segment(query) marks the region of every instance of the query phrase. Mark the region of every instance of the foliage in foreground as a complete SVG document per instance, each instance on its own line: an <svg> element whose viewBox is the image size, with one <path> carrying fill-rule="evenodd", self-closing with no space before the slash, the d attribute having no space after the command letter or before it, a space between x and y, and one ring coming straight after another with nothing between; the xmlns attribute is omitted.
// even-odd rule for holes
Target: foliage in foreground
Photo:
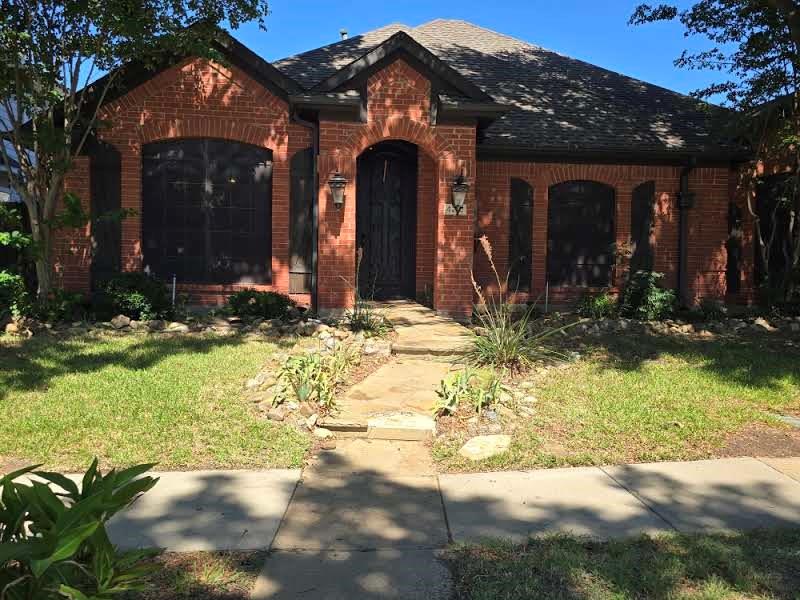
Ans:
<svg viewBox="0 0 800 600"><path fill-rule="evenodd" d="M479 414L486 408L492 407L499 403L504 395L509 393L507 389L503 384L502 379L492 370L478 370L466 368L442 380L437 391L437 402L433 410L435 416L449 415L454 414L462 402L468 402L473 409Z"/></svg>
<svg viewBox="0 0 800 600"><path fill-rule="evenodd" d="M142 475L154 465L146 464L119 471L111 470L105 476L99 471L95 459L79 484L59 473L37 471L38 465L10 473L0 480L0 587L4 600L46 600L66 597L72 600L105 600L128 591L141 589L151 568L141 562L158 551L136 551L121 553L110 543L105 527L109 519L155 485L158 479ZM36 480L20 481L21 477L30 473L53 485Z"/></svg>
<svg viewBox="0 0 800 600"><path fill-rule="evenodd" d="M797 559L800 554L800 530L786 530L723 534L669 534L606 542L563 536L535 539L519 546L499 541L457 547L450 553L450 564L458 597L467 600L531 600L535 599L570 600L585 598L596 600L637 600L643 598L655 600L721 600L735 598L742 600L794 599L800 583Z"/></svg>
<svg viewBox="0 0 800 600"><path fill-rule="evenodd" d="M662 287L663 273L648 271L637 271L631 275L622 293L620 300L619 313L624 317L641 320L663 320L673 313L676 302L675 291Z"/></svg>
<svg viewBox="0 0 800 600"><path fill-rule="evenodd" d="M480 304L474 309L481 335L475 334L466 355L467 361L476 365L500 368L517 369L526 367L537 359L550 358L560 355L544 345L546 339L573 325L568 325L558 328L544 329L534 332L531 327L534 307L530 306L520 315L513 305L509 303L507 296L509 274L502 280L494 264L491 244L486 236L482 236L479 241L494 275L498 291L497 296L487 296L472 275L472 283Z"/></svg>
<svg viewBox="0 0 800 600"><path fill-rule="evenodd" d="M5 270L0 270L0 322L9 317L19 318L28 312L29 300L23 277L19 275Z"/></svg>

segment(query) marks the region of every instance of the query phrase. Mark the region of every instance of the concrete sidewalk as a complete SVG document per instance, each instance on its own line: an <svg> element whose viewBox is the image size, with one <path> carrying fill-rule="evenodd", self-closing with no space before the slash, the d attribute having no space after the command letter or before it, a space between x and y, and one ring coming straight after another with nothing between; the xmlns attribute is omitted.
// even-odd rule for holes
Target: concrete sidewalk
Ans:
<svg viewBox="0 0 800 600"><path fill-rule="evenodd" d="M436 475L426 447L419 443L357 439L340 441L335 451L322 453L302 474L298 471L249 471L165 473L157 486L111 525L113 540L126 546L166 546L169 550L272 549L252 597L262 600L337 598L448 598L449 574L436 557L436 551L451 542L477 541L487 536L522 540L531 535L561 532L605 538L669 531L691 532L762 527L797 527L800 523L800 458L780 459L741 458L690 462L471 474Z"/></svg>

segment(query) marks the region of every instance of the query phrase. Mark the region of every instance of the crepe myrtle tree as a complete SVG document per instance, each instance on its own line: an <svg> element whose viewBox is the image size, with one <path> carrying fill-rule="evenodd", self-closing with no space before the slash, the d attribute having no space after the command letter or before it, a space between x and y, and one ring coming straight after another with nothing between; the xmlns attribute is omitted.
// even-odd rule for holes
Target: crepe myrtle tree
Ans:
<svg viewBox="0 0 800 600"><path fill-rule="evenodd" d="M19 163L19 168L10 173L10 184L23 200L29 214L33 253L38 284L37 297L41 303L46 301L52 289L52 265L53 233L57 228L80 226L88 221L79 198L72 194L62 194L64 179L76 157L83 152L93 131L102 124L98 118L98 111L104 100L119 84L126 65L155 70L170 57L192 55L215 58L214 41L220 34L222 23L235 30L242 23L254 21L263 29L268 9L266 0L0 0L0 133L9 144L0 144L0 158L4 164Z"/></svg>
<svg viewBox="0 0 800 600"><path fill-rule="evenodd" d="M743 181L748 187L748 209L755 222L756 240L761 262L766 273L773 273L769 266L776 250L782 253L783 272L774 280L765 282L780 299L788 299L796 290L797 273L800 268L800 179L800 91L797 84L800 71L800 0L699 0L682 9L670 4L638 5L630 18L630 24L639 25L659 21L679 20L684 29L684 36L704 39L707 43L701 51L685 51L674 61L678 68L716 72L718 77L709 85L692 93L699 98L722 97L727 106L737 111L739 118L734 120L732 134L749 141L754 153L752 168L742 170ZM790 174L771 210L770 218L762 220L756 206L754 190L761 173L760 166L769 161L790 165Z"/></svg>

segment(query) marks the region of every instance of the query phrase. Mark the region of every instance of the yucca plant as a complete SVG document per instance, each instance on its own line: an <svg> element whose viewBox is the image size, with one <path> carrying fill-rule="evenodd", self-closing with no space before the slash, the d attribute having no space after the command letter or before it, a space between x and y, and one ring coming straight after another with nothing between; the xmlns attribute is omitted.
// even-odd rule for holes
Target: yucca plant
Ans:
<svg viewBox="0 0 800 600"><path fill-rule="evenodd" d="M535 305L531 305L519 315L509 301L508 284L510 272L502 279L494 263L492 247L488 239L484 234L479 240L482 249L487 258L499 290L493 296L485 293L472 274L472 283L479 301L475 311L477 321L481 329L480 335L475 334L466 356L468 362L478 365L487 365L514 370L528 367L535 359L556 358L563 358L562 354L544 345L546 339L572 326L571 324L556 328L550 328L532 333L529 326L533 321Z"/></svg>
<svg viewBox="0 0 800 600"><path fill-rule="evenodd" d="M113 470L104 475L99 471L96 459L79 483L59 473L38 471L38 464L6 475L0 481L0 596L5 600L44 600L69 598L73 600L108 600L123 593L143 589L146 577L154 569L144 561L160 552L156 550L120 552L111 544L104 525L114 515L156 484L157 479L143 476L153 465L142 465L119 471Z"/></svg>

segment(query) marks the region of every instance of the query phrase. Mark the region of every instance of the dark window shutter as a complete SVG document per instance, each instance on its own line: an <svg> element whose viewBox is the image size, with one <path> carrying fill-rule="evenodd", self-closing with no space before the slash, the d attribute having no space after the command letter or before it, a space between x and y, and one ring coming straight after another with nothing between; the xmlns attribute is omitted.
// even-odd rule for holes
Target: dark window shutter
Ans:
<svg viewBox="0 0 800 600"><path fill-rule="evenodd" d="M232 283L248 284L269 283L271 279L271 235L272 151L243 143L214 139L183 139L148 144L143 147L142 162L142 241L145 269L161 278L170 279L174 274L179 282L227 284Z"/></svg>
<svg viewBox="0 0 800 600"><path fill-rule="evenodd" d="M121 270L121 160L119 152L114 148L105 144L96 144L90 157L90 203L92 252L91 277L93 285L110 277Z"/></svg>
<svg viewBox="0 0 800 600"><path fill-rule="evenodd" d="M298 152L292 157L290 167L290 293L307 293L311 291L313 243L313 194L315 193L313 175L314 171L313 164L314 159L312 147Z"/></svg>
<svg viewBox="0 0 800 600"><path fill-rule="evenodd" d="M531 288L532 266L532 231L533 189L526 181L516 178L512 178L510 184L509 252L509 291L529 292Z"/></svg>
<svg viewBox="0 0 800 600"><path fill-rule="evenodd" d="M615 204L614 189L607 185L592 181L569 181L551 186L549 190L547 277L550 284L560 286L604 287L610 285L615 261Z"/></svg>
<svg viewBox="0 0 800 600"><path fill-rule="evenodd" d="M742 237L743 233L742 226L742 209L732 202L729 203L728 218L728 231L729 235L726 245L726 292L730 294L735 294L739 292L741 287L741 279Z"/></svg>
<svg viewBox="0 0 800 600"><path fill-rule="evenodd" d="M653 269L654 259L654 251L651 236L654 224L655 210L655 184L652 180L641 184L633 190L631 210L631 231L632 253L630 263L630 273L642 270L649 271Z"/></svg>

